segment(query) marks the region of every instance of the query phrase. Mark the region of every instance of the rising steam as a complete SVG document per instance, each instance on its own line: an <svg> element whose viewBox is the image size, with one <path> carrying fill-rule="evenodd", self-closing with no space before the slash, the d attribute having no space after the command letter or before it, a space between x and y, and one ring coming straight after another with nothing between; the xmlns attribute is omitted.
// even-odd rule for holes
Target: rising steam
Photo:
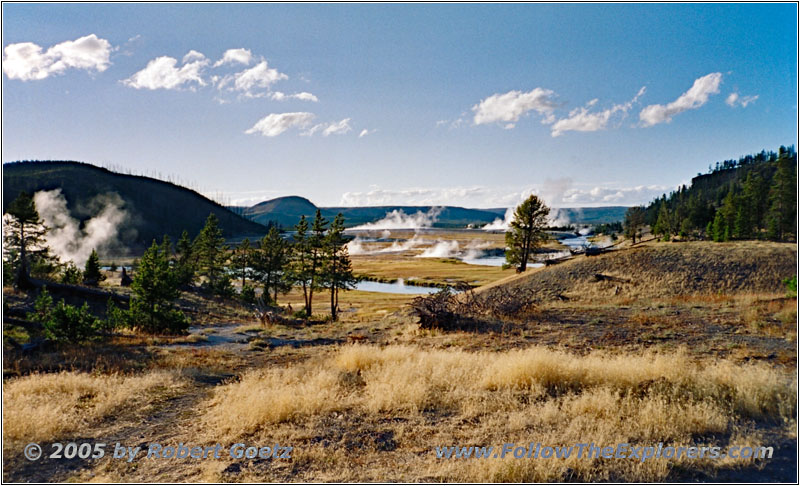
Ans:
<svg viewBox="0 0 800 486"><path fill-rule="evenodd" d="M419 211L411 215L406 214L402 209L397 209L387 213L385 217L378 221L354 227L350 230L380 230L403 229L414 229L429 228L433 226L442 210L440 207L434 207L425 213Z"/></svg>
<svg viewBox="0 0 800 486"><path fill-rule="evenodd" d="M48 246L63 261L72 261L79 266L83 266L93 249L104 249L116 243L120 227L129 216L123 208L124 203L118 194L110 193L96 196L87 207L94 214L81 228L80 222L71 216L68 210L66 199L59 188L51 191L39 191L33 197L37 210L48 228L45 238Z"/></svg>

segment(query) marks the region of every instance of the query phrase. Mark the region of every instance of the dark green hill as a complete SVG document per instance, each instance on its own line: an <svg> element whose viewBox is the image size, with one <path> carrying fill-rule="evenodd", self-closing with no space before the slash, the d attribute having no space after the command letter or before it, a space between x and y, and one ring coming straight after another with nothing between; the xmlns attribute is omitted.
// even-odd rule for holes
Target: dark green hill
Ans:
<svg viewBox="0 0 800 486"><path fill-rule="evenodd" d="M287 196L265 201L250 207L240 209L242 215L254 221L265 225L271 223L277 224L282 227L289 228L295 225L303 214L307 217L313 217L317 208L312 202L305 198L297 196Z"/></svg>
<svg viewBox="0 0 800 486"><path fill-rule="evenodd" d="M115 193L121 197L130 216L126 227L119 230L122 244L139 249L167 233L175 242L185 228L193 238L199 232L210 212L216 214L226 238L244 235L262 236L267 230L264 226L243 218L221 205L192 190L170 183L148 177L116 173L90 164L78 162L19 162L3 164L3 210L24 190L32 194L38 191L60 188L67 201L71 215L83 222L92 216L88 207L93 198L100 194Z"/></svg>

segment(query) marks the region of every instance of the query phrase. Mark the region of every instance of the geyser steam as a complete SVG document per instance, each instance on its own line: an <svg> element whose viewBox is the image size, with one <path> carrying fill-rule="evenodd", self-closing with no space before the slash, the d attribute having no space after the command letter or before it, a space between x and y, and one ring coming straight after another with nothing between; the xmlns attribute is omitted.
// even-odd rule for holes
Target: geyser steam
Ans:
<svg viewBox="0 0 800 486"><path fill-rule="evenodd" d="M388 212L384 218L378 221L354 227L350 230L380 230L403 229L414 229L429 228L433 226L442 210L442 208L434 207L425 213L419 211L411 215L406 214L402 209L398 209Z"/></svg>
<svg viewBox="0 0 800 486"><path fill-rule="evenodd" d="M87 220L82 229L79 222L69 214L66 199L59 189L48 191L39 191L33 197L36 207L48 230L46 237L47 246L63 261L72 261L79 266L83 266L93 249L105 248L117 242L120 225L128 218L127 212L123 209L124 203L118 194L110 193L96 196L89 204L94 216Z"/></svg>

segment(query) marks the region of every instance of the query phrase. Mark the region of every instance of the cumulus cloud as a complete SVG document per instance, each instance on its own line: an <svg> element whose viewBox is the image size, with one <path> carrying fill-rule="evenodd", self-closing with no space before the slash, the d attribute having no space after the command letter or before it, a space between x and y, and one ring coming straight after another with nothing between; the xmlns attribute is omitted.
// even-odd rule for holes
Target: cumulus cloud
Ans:
<svg viewBox="0 0 800 486"><path fill-rule="evenodd" d="M591 112L588 110L599 101L595 98L582 107L572 110L567 118L560 119L553 124L551 128L551 136L557 137L568 131L581 131L588 132L602 130L606 129L612 117L624 118L633 105L645 91L645 87L642 87L634 98L625 103L613 105L612 107L601 111Z"/></svg>
<svg viewBox="0 0 800 486"><path fill-rule="evenodd" d="M29 42L10 44L5 47L2 61L3 71L9 79L18 79L24 81L44 79L55 74L60 74L69 69L74 69L99 72L105 71L110 64L109 58L112 48L110 41L97 37L94 33L71 41L66 41L55 45L44 51L42 47L34 43Z"/></svg>
<svg viewBox="0 0 800 486"><path fill-rule="evenodd" d="M276 113L270 114L261 119L252 127L244 132L247 134L260 134L267 137L274 137L294 127L301 129L306 127L311 123L315 116L314 114L306 112L294 112L292 113Z"/></svg>
<svg viewBox="0 0 800 486"><path fill-rule="evenodd" d="M368 129L364 129L359 133L358 137L361 138L376 132L378 130L376 129L371 129L373 130Z"/></svg>
<svg viewBox="0 0 800 486"><path fill-rule="evenodd" d="M270 87L275 83L279 81L288 79L287 75L269 67L266 60L263 60L253 67L234 74L230 74L223 77L217 82L217 89L239 92L246 97L264 97L270 94Z"/></svg>
<svg viewBox="0 0 800 486"><path fill-rule="evenodd" d="M732 107L746 107L757 100L759 96L758 95L748 96L740 96L737 92L732 92L726 99L725 103Z"/></svg>
<svg viewBox="0 0 800 486"><path fill-rule="evenodd" d="M313 94L308 92L304 92L296 93L289 95L279 91L271 93L270 98L277 101L282 101L290 99L297 99L303 101L307 101L318 102L318 98Z"/></svg>
<svg viewBox="0 0 800 486"><path fill-rule="evenodd" d="M710 95L719 93L719 89L722 79L722 74L717 72L709 74L695 80L691 88L674 101L666 105L655 104L645 107L640 113L640 120L644 126L652 126L657 124L671 121L674 116L690 109L696 109L702 106L707 102Z"/></svg>
<svg viewBox="0 0 800 486"><path fill-rule="evenodd" d="M161 56L150 61L145 68L137 72L127 79L123 80L123 84L136 89L178 89L188 86L193 89L197 86L203 86L207 84L203 78L203 70L209 63L208 59L202 54L193 50L184 56L182 66L177 66L177 59L167 56Z"/></svg>
<svg viewBox="0 0 800 486"><path fill-rule="evenodd" d="M553 111L557 106L553 98L553 91L538 87L528 92L523 92L514 90L504 94L495 94L483 100L471 108L474 113L473 121L475 125L495 123L500 123L507 129L513 128L520 118L533 110L544 116L544 120L550 123L553 119Z"/></svg>
<svg viewBox="0 0 800 486"><path fill-rule="evenodd" d="M241 48L231 49L226 50L221 59L214 63L213 67L218 67L227 64L238 64L249 65L253 56L249 49Z"/></svg>
<svg viewBox="0 0 800 486"><path fill-rule="evenodd" d="M330 135L341 135L350 132L353 128L349 125L351 118L346 118L337 122L320 123L315 125L304 132L300 135L307 136L313 136L315 133L320 132L326 137Z"/></svg>

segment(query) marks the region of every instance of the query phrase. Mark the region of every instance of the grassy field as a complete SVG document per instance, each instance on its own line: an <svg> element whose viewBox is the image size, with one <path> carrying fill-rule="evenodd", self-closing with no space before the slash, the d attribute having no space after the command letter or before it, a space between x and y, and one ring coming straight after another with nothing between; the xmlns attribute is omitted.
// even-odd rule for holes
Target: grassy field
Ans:
<svg viewBox="0 0 800 486"><path fill-rule="evenodd" d="M517 275L512 271L416 257L424 246L408 252L355 255L355 271L378 279L419 279L433 284L456 280L504 287L536 300L522 315L457 332L420 329L406 304L415 296L355 291L340 295L341 321L328 322L328 294L314 294L314 320L261 326L246 305L185 294L180 302L193 319L192 335L181 337L153 337L124 333L94 345L50 348L24 353L4 346L4 481L216 482L383 481L535 482L540 481L794 481L796 472L797 299L787 296L781 280L795 273L795 245L748 242L719 244L695 243L652 243L598 257L584 257ZM776 450L773 459L651 459L646 461L602 459L439 459L435 447L525 445L533 441L556 447L583 443L686 447L769 446ZM207 446L235 444L293 446L291 459L271 458L187 460L25 460L21 449L32 440L44 445L58 441ZM431 243L451 238L464 248L481 235L477 232L444 232L425 236ZM29 297L4 288L6 305L20 308L30 304ZM299 311L303 296L296 290L278 300ZM4 335L25 341L23 329L5 326ZM502 235L485 234L482 245L501 244Z"/></svg>

